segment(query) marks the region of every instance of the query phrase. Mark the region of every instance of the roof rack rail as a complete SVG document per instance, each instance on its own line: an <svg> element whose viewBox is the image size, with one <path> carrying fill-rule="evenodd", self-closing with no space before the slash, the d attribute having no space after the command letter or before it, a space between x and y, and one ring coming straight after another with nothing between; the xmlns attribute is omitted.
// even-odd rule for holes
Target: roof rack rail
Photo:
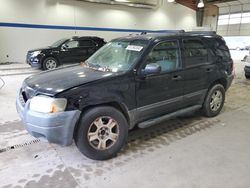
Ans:
<svg viewBox="0 0 250 188"><path fill-rule="evenodd" d="M190 31L185 33L194 34L198 34L211 35L216 35L216 31Z"/></svg>
<svg viewBox="0 0 250 188"><path fill-rule="evenodd" d="M157 33L185 33L185 30L157 30L159 31L154 31Z"/></svg>

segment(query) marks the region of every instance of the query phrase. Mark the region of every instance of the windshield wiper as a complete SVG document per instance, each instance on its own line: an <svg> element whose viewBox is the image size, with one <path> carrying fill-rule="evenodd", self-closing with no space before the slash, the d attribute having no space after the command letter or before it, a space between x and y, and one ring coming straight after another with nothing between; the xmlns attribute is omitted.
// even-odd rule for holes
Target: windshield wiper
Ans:
<svg viewBox="0 0 250 188"><path fill-rule="evenodd" d="M87 61L81 62L80 66L81 65L82 66L89 67L89 63Z"/></svg>
<svg viewBox="0 0 250 188"><path fill-rule="evenodd" d="M112 72L112 69L111 69L107 67L103 67L98 64L94 64L87 62L89 61L85 61L81 63L81 67L82 66L93 69L94 70L105 72Z"/></svg>
<svg viewBox="0 0 250 188"><path fill-rule="evenodd" d="M90 63L86 60L87 61L82 62L81 65L82 66L89 68L97 69L97 70L102 67L98 64L94 64Z"/></svg>

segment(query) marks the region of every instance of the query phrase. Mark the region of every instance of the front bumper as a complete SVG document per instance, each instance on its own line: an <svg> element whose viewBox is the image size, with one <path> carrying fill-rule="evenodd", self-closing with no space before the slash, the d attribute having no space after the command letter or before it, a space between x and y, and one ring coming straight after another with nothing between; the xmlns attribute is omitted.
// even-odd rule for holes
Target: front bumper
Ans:
<svg viewBox="0 0 250 188"><path fill-rule="evenodd" d="M245 66L244 71L245 71L245 75L250 76L250 66Z"/></svg>
<svg viewBox="0 0 250 188"><path fill-rule="evenodd" d="M26 62L33 68L40 69L42 68L42 65L39 63Z"/></svg>
<svg viewBox="0 0 250 188"><path fill-rule="evenodd" d="M28 64L32 67L34 68L41 69L42 67L42 65L39 60L38 62L36 61L34 61L30 59L28 59L26 60L27 64Z"/></svg>
<svg viewBox="0 0 250 188"><path fill-rule="evenodd" d="M41 67L42 69L41 57L40 56L34 57L33 58L29 52L26 57L26 63L30 65L31 67L40 69Z"/></svg>
<svg viewBox="0 0 250 188"><path fill-rule="evenodd" d="M45 137L48 141L52 143L56 143L62 145L70 145L72 142L74 130L81 113L79 110L61 112L57 113L42 113L36 112L29 110L30 99L26 101L26 103L23 102L22 96L20 92L18 92L16 100L16 107L19 114L26 129L32 136L37 137Z"/></svg>

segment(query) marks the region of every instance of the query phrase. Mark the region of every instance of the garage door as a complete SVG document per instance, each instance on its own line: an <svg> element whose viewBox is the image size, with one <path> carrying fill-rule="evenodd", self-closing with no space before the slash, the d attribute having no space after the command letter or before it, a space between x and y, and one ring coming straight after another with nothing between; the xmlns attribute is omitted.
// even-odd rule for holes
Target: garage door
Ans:
<svg viewBox="0 0 250 188"><path fill-rule="evenodd" d="M224 3L216 4L219 8L219 15L218 20L217 33L223 36L250 36L250 1L248 0L238 0L240 1L235 1Z"/></svg>

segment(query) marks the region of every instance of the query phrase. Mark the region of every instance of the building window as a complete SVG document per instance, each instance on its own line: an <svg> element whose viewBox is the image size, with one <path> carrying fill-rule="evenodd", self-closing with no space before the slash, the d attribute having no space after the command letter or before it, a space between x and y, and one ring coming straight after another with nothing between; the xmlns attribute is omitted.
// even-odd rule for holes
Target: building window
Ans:
<svg viewBox="0 0 250 188"><path fill-rule="evenodd" d="M246 12L242 13L236 13L230 14L220 15L218 21L218 25L224 25L241 24L250 23L250 12Z"/></svg>

